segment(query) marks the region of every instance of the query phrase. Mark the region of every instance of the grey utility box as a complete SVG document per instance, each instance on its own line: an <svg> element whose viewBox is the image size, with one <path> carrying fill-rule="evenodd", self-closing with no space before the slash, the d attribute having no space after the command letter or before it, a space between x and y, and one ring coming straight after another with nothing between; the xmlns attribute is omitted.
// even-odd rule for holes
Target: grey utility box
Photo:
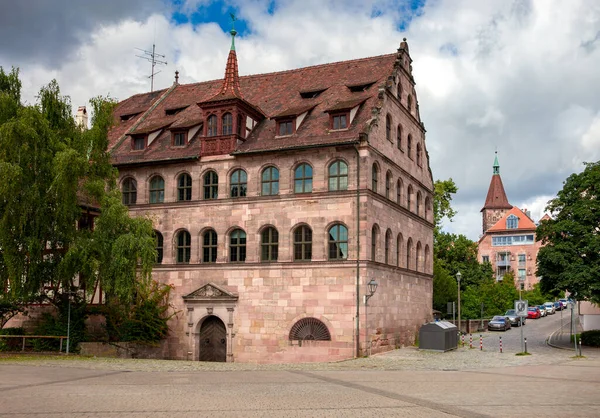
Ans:
<svg viewBox="0 0 600 418"><path fill-rule="evenodd" d="M441 351L443 352L456 349L458 345L458 329L454 324L445 321L429 322L421 327L419 333L419 349Z"/></svg>

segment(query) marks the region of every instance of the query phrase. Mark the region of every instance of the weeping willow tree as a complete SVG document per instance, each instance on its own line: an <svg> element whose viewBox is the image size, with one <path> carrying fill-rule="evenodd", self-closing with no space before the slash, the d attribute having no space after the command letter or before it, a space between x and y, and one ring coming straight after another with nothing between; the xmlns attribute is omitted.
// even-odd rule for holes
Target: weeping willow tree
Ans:
<svg viewBox="0 0 600 418"><path fill-rule="evenodd" d="M41 89L35 105L23 105L20 101L21 84L16 69L8 73L0 67L0 303L18 305L40 300L59 306L66 293L91 291L99 284L108 297L118 298L124 304L131 303L150 286L152 266L156 258L155 246L151 220L143 218L130 218L116 185L117 173L110 163L107 134L113 120L114 99L100 97L92 100L93 116L91 129L83 130L74 123L69 98L62 95L56 80ZM98 207L100 214L93 229L82 229L77 227L84 206Z"/></svg>

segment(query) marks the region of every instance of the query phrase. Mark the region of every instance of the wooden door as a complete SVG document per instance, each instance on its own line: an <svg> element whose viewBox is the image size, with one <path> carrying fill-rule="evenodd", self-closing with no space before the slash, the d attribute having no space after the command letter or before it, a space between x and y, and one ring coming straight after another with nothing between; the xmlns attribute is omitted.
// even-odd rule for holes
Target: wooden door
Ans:
<svg viewBox="0 0 600 418"><path fill-rule="evenodd" d="M201 361L218 362L225 362L227 346L226 341L226 329L224 324L217 316L211 316L206 318L202 324L200 332L200 347L199 360Z"/></svg>

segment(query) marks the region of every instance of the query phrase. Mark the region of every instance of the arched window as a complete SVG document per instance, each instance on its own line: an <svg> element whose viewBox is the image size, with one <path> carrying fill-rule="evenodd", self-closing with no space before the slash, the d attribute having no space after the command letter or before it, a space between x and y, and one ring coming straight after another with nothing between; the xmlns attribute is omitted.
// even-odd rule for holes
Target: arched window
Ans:
<svg viewBox="0 0 600 418"><path fill-rule="evenodd" d="M403 150L402 143L402 127L403 126L399 125L397 127L397 139L396 137L397 143L397 148L401 150Z"/></svg>
<svg viewBox="0 0 600 418"><path fill-rule="evenodd" d="M412 246L413 248L412 240L410 237L407 242L406 262L406 268L409 269L411 268L412 262L411 264L412 254Z"/></svg>
<svg viewBox="0 0 600 418"><path fill-rule="evenodd" d="M176 258L177 263L189 263L191 251L191 239L190 235L188 231L182 230L177 235L177 243L176 247L177 259Z"/></svg>
<svg viewBox="0 0 600 418"><path fill-rule="evenodd" d="M409 95L407 97L407 108L410 113L412 113L412 97L413 96Z"/></svg>
<svg viewBox="0 0 600 418"><path fill-rule="evenodd" d="M401 102L402 92L402 85L400 80L399 79L397 86L397 97L400 102Z"/></svg>
<svg viewBox="0 0 600 418"><path fill-rule="evenodd" d="M421 211L421 206L422 196L420 191L417 192L416 201L416 211L417 215L420 215Z"/></svg>
<svg viewBox="0 0 600 418"><path fill-rule="evenodd" d="M231 113L225 113L222 117L222 127L223 135L229 135L233 134L233 117Z"/></svg>
<svg viewBox="0 0 600 418"><path fill-rule="evenodd" d="M160 176L154 176L150 182L150 203L160 203L164 202L164 179Z"/></svg>
<svg viewBox="0 0 600 418"><path fill-rule="evenodd" d="M161 264L163 259L163 244L164 246L163 235L158 231L154 230L155 242L157 256L156 257L156 262L157 264Z"/></svg>
<svg viewBox="0 0 600 418"><path fill-rule="evenodd" d="M396 251L397 249L396 260L396 264L399 268L401 265L402 256L401 251L404 245L403 241L403 237L401 233L399 233L397 237L397 244Z"/></svg>
<svg viewBox="0 0 600 418"><path fill-rule="evenodd" d="M230 233L230 262L244 262L246 257L246 234L242 229L236 229Z"/></svg>
<svg viewBox="0 0 600 418"><path fill-rule="evenodd" d="M390 198L391 179L391 173L388 171L386 174L386 187L385 194L386 198Z"/></svg>
<svg viewBox="0 0 600 418"><path fill-rule="evenodd" d="M508 216L506 220L506 229L517 229L518 227L518 217L512 214Z"/></svg>
<svg viewBox="0 0 600 418"><path fill-rule="evenodd" d="M347 190L348 186L348 166L344 161L338 160L330 164L328 172L329 174L329 190L332 191Z"/></svg>
<svg viewBox="0 0 600 418"><path fill-rule="evenodd" d="M377 242L379 238L379 228L376 223L372 228L371 243L371 259L372 261L376 261L377 246Z"/></svg>
<svg viewBox="0 0 600 418"><path fill-rule="evenodd" d="M424 266L423 271L427 273L429 272L429 258L430 254L429 246L427 245L425 246L424 259Z"/></svg>
<svg viewBox="0 0 600 418"><path fill-rule="evenodd" d="M386 232L385 241L385 263L388 264L390 260L389 257L391 242L392 233L391 230L388 229Z"/></svg>
<svg viewBox="0 0 600 418"><path fill-rule="evenodd" d="M422 156L421 145L419 142L416 147L416 156L417 164L420 168L422 165Z"/></svg>
<svg viewBox="0 0 600 418"><path fill-rule="evenodd" d="M218 197L218 177L217 173L213 171L208 171L204 176L204 199L208 200L217 199Z"/></svg>
<svg viewBox="0 0 600 418"><path fill-rule="evenodd" d="M278 257L278 231L273 227L268 227L262 231L261 236L261 260L266 262L269 261L277 261Z"/></svg>
<svg viewBox="0 0 600 418"><path fill-rule="evenodd" d="M241 197L245 197L247 193L247 175L245 171L241 169L237 169L231 174L230 191L230 197L234 198Z"/></svg>
<svg viewBox="0 0 600 418"><path fill-rule="evenodd" d="M412 137L410 133L407 138L407 153L409 158L412 159L413 159L412 152Z"/></svg>
<svg viewBox="0 0 600 418"><path fill-rule="evenodd" d="M216 232L212 229L209 229L204 232L203 237L203 244L202 248L203 254L202 259L203 263L215 263L217 259L217 253L218 237Z"/></svg>
<svg viewBox="0 0 600 418"><path fill-rule="evenodd" d="M411 208L411 199L413 192L413 190L412 185L409 185L407 189L407 208L410 212Z"/></svg>
<svg viewBox="0 0 600 418"><path fill-rule="evenodd" d="M420 241L417 243L416 250L416 262L415 266L416 266L415 270L418 271L422 271L422 247Z"/></svg>
<svg viewBox="0 0 600 418"><path fill-rule="evenodd" d="M178 181L178 192L177 201L187 201L191 200L192 194L192 180L190 174L184 173L179 176Z"/></svg>
<svg viewBox="0 0 600 418"><path fill-rule="evenodd" d="M313 171L311 166L304 163L295 168L294 175L294 193L312 193L312 181Z"/></svg>
<svg viewBox="0 0 600 418"><path fill-rule="evenodd" d="M372 167L372 189L376 194L378 190L378 167L376 163L374 163Z"/></svg>
<svg viewBox="0 0 600 418"><path fill-rule="evenodd" d="M308 318L303 318L294 324L290 330L289 339L295 341L309 340L322 341L331 341L331 336L325 324L315 318L310 317Z"/></svg>
<svg viewBox="0 0 600 418"><path fill-rule="evenodd" d="M402 202L402 195L403 183L401 179L398 179L397 184L397 188L396 190L397 194L396 199L396 203L400 205Z"/></svg>
<svg viewBox="0 0 600 418"><path fill-rule="evenodd" d="M392 127L392 120L390 115L388 113L386 116L386 138L388 141L392 141L392 135L391 131Z"/></svg>
<svg viewBox="0 0 600 418"><path fill-rule="evenodd" d="M263 196L272 195L279 195L279 171L275 166L271 166L266 168L262 171L261 180L261 193Z"/></svg>
<svg viewBox="0 0 600 418"><path fill-rule="evenodd" d="M336 224L331 227L328 232L329 238L329 259L331 260L348 259L348 231L345 226L340 224Z"/></svg>
<svg viewBox="0 0 600 418"><path fill-rule="evenodd" d="M430 209L431 204L431 200L429 196L428 195L425 199L425 205L424 207L425 211L425 215L424 216L426 220L429 220L431 207Z"/></svg>
<svg viewBox="0 0 600 418"><path fill-rule="evenodd" d="M208 137L217 136L217 116L215 115L211 115L208 117L207 124L207 135Z"/></svg>
<svg viewBox="0 0 600 418"><path fill-rule="evenodd" d="M124 205L132 205L136 204L137 196L137 190L136 181L132 178L126 178L122 184L122 201Z"/></svg>
<svg viewBox="0 0 600 418"><path fill-rule="evenodd" d="M302 225L295 229L294 234L294 261L307 261L311 260L312 256L312 230L308 226Z"/></svg>

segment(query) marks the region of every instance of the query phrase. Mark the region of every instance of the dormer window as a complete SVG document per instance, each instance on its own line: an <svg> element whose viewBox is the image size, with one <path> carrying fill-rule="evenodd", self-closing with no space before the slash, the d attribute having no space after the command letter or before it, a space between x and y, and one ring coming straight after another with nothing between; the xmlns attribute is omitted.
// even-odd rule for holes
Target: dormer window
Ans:
<svg viewBox="0 0 600 418"><path fill-rule="evenodd" d="M368 90L375 82L376 81L371 81L373 82L368 82L360 84L353 85L349 85L347 86L350 90L352 92L360 92Z"/></svg>
<svg viewBox="0 0 600 418"><path fill-rule="evenodd" d="M507 217L506 222L506 229L517 229L518 227L518 217L515 217L517 216L511 214L511 215Z"/></svg>
<svg viewBox="0 0 600 418"><path fill-rule="evenodd" d="M233 117L231 113L226 113L222 118L222 125L223 135L229 135L233 134Z"/></svg>
<svg viewBox="0 0 600 418"><path fill-rule="evenodd" d="M300 94L302 98L311 99L309 98L314 98L318 97L321 93L325 91L327 89L314 89L316 90L305 91L301 91Z"/></svg>
<svg viewBox="0 0 600 418"><path fill-rule="evenodd" d="M342 113L336 114L331 115L331 129L336 130L347 129L348 125L349 114L345 112L346 113Z"/></svg>
<svg viewBox="0 0 600 418"><path fill-rule="evenodd" d="M207 135L208 137L217 136L217 116L215 115L211 115L208 117L207 126Z"/></svg>
<svg viewBox="0 0 600 418"><path fill-rule="evenodd" d="M120 119L122 122L131 120L132 119L140 114L140 112L136 113L122 115L121 114Z"/></svg>
<svg viewBox="0 0 600 418"><path fill-rule="evenodd" d="M187 104L186 106L175 108L173 108L165 109L165 114L168 116L175 115L186 109L188 106Z"/></svg>
<svg viewBox="0 0 600 418"><path fill-rule="evenodd" d="M187 142L186 134L187 133L183 131L181 132L174 132L172 133L173 141L173 146L185 146Z"/></svg>
<svg viewBox="0 0 600 418"><path fill-rule="evenodd" d="M288 136L293 134L294 130L294 125L293 120L289 119L291 120L284 120L278 121L277 126L278 124L278 136Z"/></svg>
<svg viewBox="0 0 600 418"><path fill-rule="evenodd" d="M137 136L133 136L132 139L132 149L135 150L143 150L146 146L146 136L144 135L139 135Z"/></svg>

